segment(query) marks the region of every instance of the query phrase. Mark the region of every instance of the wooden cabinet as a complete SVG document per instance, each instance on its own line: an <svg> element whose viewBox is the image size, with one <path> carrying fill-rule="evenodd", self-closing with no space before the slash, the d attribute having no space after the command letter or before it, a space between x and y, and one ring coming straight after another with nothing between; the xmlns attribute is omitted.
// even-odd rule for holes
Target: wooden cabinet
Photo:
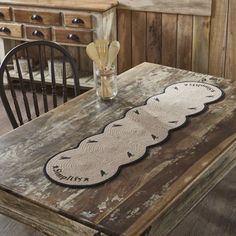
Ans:
<svg viewBox="0 0 236 236"><path fill-rule="evenodd" d="M27 23L43 25L57 25L55 26L61 25L61 16L60 12L49 12L33 10L19 9L13 9L13 18L14 18L16 22L20 22Z"/></svg>
<svg viewBox="0 0 236 236"><path fill-rule="evenodd" d="M91 29L93 28L92 23L92 15L86 15L78 13L79 14L71 13L64 13L64 22L65 26L73 27L78 28L82 28Z"/></svg>
<svg viewBox="0 0 236 236"><path fill-rule="evenodd" d="M2 23L0 21L0 36L3 37L12 37L21 38L22 36L22 26L21 24L13 23L14 24L8 23L4 23L6 22Z"/></svg>
<svg viewBox="0 0 236 236"><path fill-rule="evenodd" d="M34 26L25 26L26 37L27 39L40 40L51 40L52 38L51 29L50 27Z"/></svg>
<svg viewBox="0 0 236 236"><path fill-rule="evenodd" d="M0 61L4 58L5 54L13 47L22 41L43 40L48 40L53 41L65 46L79 66L80 81L82 86L89 81L93 84L93 80L91 76L93 73L93 66L91 61L86 54L85 49L86 45L98 38L104 38L110 40L116 40L116 7L118 2L114 0L106 0L97 2L96 0L90 0L89 2L86 0L77 1L73 0L69 5L66 1L50 1L46 0L36 1L15 0L10 1L6 0L0 0Z"/></svg>
<svg viewBox="0 0 236 236"><path fill-rule="evenodd" d="M9 7L0 7L0 21L10 21L11 20L11 16L10 9Z"/></svg>
<svg viewBox="0 0 236 236"><path fill-rule="evenodd" d="M67 29L56 28L54 31L55 31L55 40L58 42L65 43L69 43L69 44L73 43L82 44L87 44L91 42L93 37L92 36L92 32L82 31Z"/></svg>

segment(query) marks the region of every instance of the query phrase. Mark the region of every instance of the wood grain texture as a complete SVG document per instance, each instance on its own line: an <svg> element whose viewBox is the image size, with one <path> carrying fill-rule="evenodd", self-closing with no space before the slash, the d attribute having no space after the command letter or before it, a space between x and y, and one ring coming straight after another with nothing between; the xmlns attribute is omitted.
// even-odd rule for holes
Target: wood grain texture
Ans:
<svg viewBox="0 0 236 236"><path fill-rule="evenodd" d="M229 0L225 0L221 1L213 0L212 14L211 18L210 35L210 39L209 70L209 74L215 75L216 76L220 76L224 77L225 73L226 48L227 40L227 32L228 14Z"/></svg>
<svg viewBox="0 0 236 236"><path fill-rule="evenodd" d="M58 13L54 12L46 11L48 12L43 11L23 9L13 9L14 20L17 22L28 23L32 24L49 25L55 25L57 26L61 25L61 16L59 12ZM41 18L38 20L33 20L32 17L33 15L37 15Z"/></svg>
<svg viewBox="0 0 236 236"><path fill-rule="evenodd" d="M236 2L231 0L229 2L229 12L227 36L227 50L226 54L225 73L225 77L230 79L235 80L236 78L236 54L236 32L235 28L236 20L236 13L235 15L236 9Z"/></svg>
<svg viewBox="0 0 236 236"><path fill-rule="evenodd" d="M163 14L162 17L162 64L168 66L176 67L176 63L177 43L177 15L165 14Z"/></svg>
<svg viewBox="0 0 236 236"><path fill-rule="evenodd" d="M118 57L118 73L121 73L131 68L132 66L132 30L131 32L132 26L132 15L131 11L127 10L118 10L117 12L118 22L117 20L118 40L121 45L120 51Z"/></svg>
<svg viewBox="0 0 236 236"><path fill-rule="evenodd" d="M192 68L192 47L193 37L193 33L192 28L193 20L192 16L188 16L178 15L178 24L177 29L178 27L177 38L177 68L185 69L187 70L191 70Z"/></svg>
<svg viewBox="0 0 236 236"><path fill-rule="evenodd" d="M210 16L211 14L211 8L212 0L177 0L179 1L173 0L119 0L119 8L123 8L133 10L149 11L154 12L171 13L178 14L197 15L206 16Z"/></svg>
<svg viewBox="0 0 236 236"><path fill-rule="evenodd" d="M71 0L69 5L63 0L56 0L52 1L44 0L37 0L33 1L29 0L1 0L1 5L24 6L38 7L47 8L65 9L82 10L88 10L95 11L99 12L109 10L109 9L118 5L118 1L114 0L82 0L78 2L77 0Z"/></svg>
<svg viewBox="0 0 236 236"><path fill-rule="evenodd" d="M65 43L82 44L87 44L91 42L92 40L92 32L82 31L77 30L68 28L64 29L65 28L54 28L53 30L55 33L55 40L60 43ZM72 39L68 38L70 34L72 34L76 36L75 39Z"/></svg>
<svg viewBox="0 0 236 236"><path fill-rule="evenodd" d="M8 36L12 37L21 38L23 36L22 31L22 26L21 24L13 23L14 24L10 23L0 22L0 28L2 28L3 27L8 29L10 33L0 32L0 36L3 37L10 37Z"/></svg>
<svg viewBox="0 0 236 236"><path fill-rule="evenodd" d="M64 13L64 22L65 26L73 27L78 28L84 28L91 29L93 27L92 24L92 16L87 14L77 13ZM74 23L73 22L74 19L78 19L82 21L83 23L78 24Z"/></svg>
<svg viewBox="0 0 236 236"><path fill-rule="evenodd" d="M209 57L209 48L210 18L208 17L198 17L194 16L193 27L193 40L192 69L193 71L206 74L208 73Z"/></svg>
<svg viewBox="0 0 236 236"><path fill-rule="evenodd" d="M181 236L198 235L207 236L211 235L220 236L224 235L231 236L236 235L236 214L235 210L236 202L236 168L234 168L203 200L168 236Z"/></svg>
<svg viewBox="0 0 236 236"><path fill-rule="evenodd" d="M5 217L4 215L0 215L0 222L1 232L1 236L13 236L17 235L26 236L45 236L45 234L41 233L38 231L37 231L31 227L19 223L10 218Z"/></svg>
<svg viewBox="0 0 236 236"><path fill-rule="evenodd" d="M6 21L10 21L12 19L10 9L9 7L0 7L0 21L3 21L1 20Z"/></svg>
<svg viewBox="0 0 236 236"><path fill-rule="evenodd" d="M202 202L198 205L193 210L168 236L182 236L197 235L210 236L208 235L222 236L222 234L226 234L229 236L234 236L236 233L235 211L236 187L235 179L236 173L236 168L234 168L207 196ZM13 220L5 216L0 215L0 220L1 236L13 236L17 235L26 236L43 236L43 234L30 227ZM0 136L12 130L11 124L5 114L0 99ZM39 106L42 107L42 104Z"/></svg>
<svg viewBox="0 0 236 236"><path fill-rule="evenodd" d="M146 15L147 17L146 12L139 12L133 11L132 14L132 66L135 66L141 63L146 61L146 26L147 22Z"/></svg>
<svg viewBox="0 0 236 236"><path fill-rule="evenodd" d="M162 16L161 14L153 13L148 12L147 15L147 60L148 62L160 64L161 62L162 34Z"/></svg>
<svg viewBox="0 0 236 236"><path fill-rule="evenodd" d="M6 208L17 209L17 215L24 216L24 222L32 223L32 217L28 219L29 215L33 214L36 218L43 214L51 216L47 220L53 220L50 230L44 221L34 221L33 225L45 231L53 231L55 220L61 217L72 220L77 223L84 224L92 228L96 227L103 232L113 235L120 235L126 233L132 235L139 235L162 215L170 212L169 219L172 207L189 209L207 192L214 186L214 181L219 180L235 163L235 146L229 145L233 142L236 129L235 121L235 97L236 87L227 80L152 64L145 63L121 75L119 79L120 92L116 100L111 104L103 103L97 99L93 90L44 115L20 128L0 138L0 166L7 166L0 174L1 193L2 197L1 211ZM155 94L163 92L163 88L170 84L186 80L203 81L222 87L226 93L225 99L210 106L208 111L192 119L188 126L172 133L171 138L164 145L154 147L148 151L148 157L134 165L122 169L121 174L111 181L97 187L85 189L69 189L58 186L48 181L42 173L43 165L48 158L63 150L75 147L79 141L90 135L101 132L105 124L122 117L124 113L128 108L142 104L145 99ZM60 221L60 225L69 231L68 221ZM169 230L177 223L172 220L167 224ZM21 200L16 196L22 196ZM24 205L28 210L24 211ZM30 209L36 209L32 213ZM161 231L166 232L166 228Z"/></svg>
<svg viewBox="0 0 236 236"><path fill-rule="evenodd" d="M46 40L50 41L52 38L51 27L34 26L25 26L25 32L26 36L28 39L39 40ZM37 32L41 32L40 36L35 35L33 34L37 31Z"/></svg>

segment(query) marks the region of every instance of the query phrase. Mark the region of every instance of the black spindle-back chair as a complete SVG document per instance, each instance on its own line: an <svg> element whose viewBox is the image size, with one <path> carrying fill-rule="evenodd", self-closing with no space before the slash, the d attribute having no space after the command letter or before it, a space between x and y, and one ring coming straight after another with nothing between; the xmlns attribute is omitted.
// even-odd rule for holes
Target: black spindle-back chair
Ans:
<svg viewBox="0 0 236 236"><path fill-rule="evenodd" d="M71 70L71 74L73 78L73 97L79 95L80 89L78 71L74 60L65 48L55 43L47 41L35 41L33 42L27 42L19 45L12 49L4 58L0 67L0 95L5 109L9 119L14 129L33 119L33 117L38 117L42 113L48 112L49 108L48 102L48 93L51 93L50 97L52 100L53 108L58 107L58 90L60 90L63 102L64 104L68 99L68 88L67 79L67 71L68 67L67 64L69 63ZM56 58L60 58L60 62L62 65L62 71L61 86L58 86L58 81L56 77L55 64ZM22 71L22 67L19 61L22 55L27 65L27 73ZM45 71L49 70L49 66L51 72L49 78L50 82L46 81ZM43 101L43 112L38 100L39 94ZM13 70L17 76L12 76L12 70L9 66L13 64L13 60L15 65ZM11 102L9 102L9 97L6 93L6 88L8 88L11 96ZM20 95L23 106L22 108L18 100ZM38 74L37 81L35 77L35 70L35 66ZM7 82L7 87L4 83L4 77ZM34 59L32 64L32 58Z"/></svg>

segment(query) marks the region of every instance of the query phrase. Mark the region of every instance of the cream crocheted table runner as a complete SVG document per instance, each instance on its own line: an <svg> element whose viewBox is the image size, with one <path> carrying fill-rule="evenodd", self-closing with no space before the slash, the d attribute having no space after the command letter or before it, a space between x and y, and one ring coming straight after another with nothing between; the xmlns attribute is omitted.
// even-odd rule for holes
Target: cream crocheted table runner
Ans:
<svg viewBox="0 0 236 236"><path fill-rule="evenodd" d="M47 177L54 182L68 186L90 186L105 182L116 175L121 167L136 161L142 158L146 152L147 147L152 146L164 141L168 137L169 131L180 127L186 122L187 116L195 115L204 110L205 105L217 101L222 97L223 93L220 89L210 84L195 82L182 82L170 86L166 88L164 93L152 97L148 99L145 105L133 108L126 113L124 118L115 121L107 125L102 133L90 137L83 140L77 148L69 150L59 153L50 159L46 164L44 170Z"/></svg>

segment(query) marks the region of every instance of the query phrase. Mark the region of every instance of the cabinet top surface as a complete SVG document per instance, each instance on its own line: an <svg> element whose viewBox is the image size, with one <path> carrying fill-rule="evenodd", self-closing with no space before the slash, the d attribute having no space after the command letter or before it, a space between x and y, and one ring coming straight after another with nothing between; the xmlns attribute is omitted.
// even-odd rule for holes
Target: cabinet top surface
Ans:
<svg viewBox="0 0 236 236"><path fill-rule="evenodd" d="M35 7L52 8L67 9L74 10L78 10L101 11L105 11L117 5L119 1L113 0L70 0L69 2L62 0L33 0L35 1L27 0L1 0L1 4L8 5L25 6L29 7L30 6Z"/></svg>

